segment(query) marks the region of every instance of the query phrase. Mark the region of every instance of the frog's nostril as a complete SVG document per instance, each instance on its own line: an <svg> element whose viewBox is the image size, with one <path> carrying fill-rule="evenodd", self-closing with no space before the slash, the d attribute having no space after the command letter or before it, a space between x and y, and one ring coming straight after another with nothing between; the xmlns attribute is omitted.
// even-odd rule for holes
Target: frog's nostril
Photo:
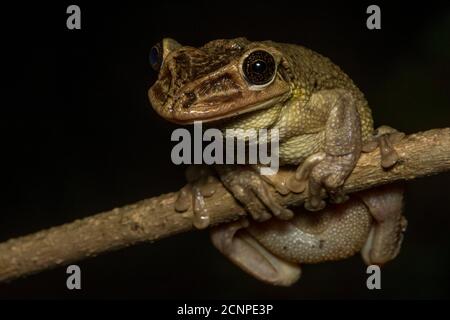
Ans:
<svg viewBox="0 0 450 320"><path fill-rule="evenodd" d="M187 109L188 108L197 100L196 94L193 92L187 92L185 93L184 94L184 100L182 106Z"/></svg>

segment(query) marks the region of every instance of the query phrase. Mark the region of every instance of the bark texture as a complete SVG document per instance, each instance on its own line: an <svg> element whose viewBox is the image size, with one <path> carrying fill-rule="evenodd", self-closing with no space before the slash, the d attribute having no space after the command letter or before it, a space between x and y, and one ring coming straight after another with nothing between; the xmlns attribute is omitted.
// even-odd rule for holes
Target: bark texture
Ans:
<svg viewBox="0 0 450 320"><path fill-rule="evenodd" d="M174 211L174 203L178 193L174 192L145 200L86 218L0 243L0 281L5 281L51 268L145 241L153 241L193 229L191 209L182 214ZM432 130L407 136L395 146L401 160L392 170L383 170L380 164L379 150L362 155L355 169L344 185L344 191L350 193L401 180L409 180L450 170L450 128ZM246 215L245 211L223 187L218 181L217 192L211 197L206 199L207 207L211 215L211 224L213 225L234 220ZM273 191L285 205L300 205L305 199L305 194L293 194L282 196Z"/></svg>

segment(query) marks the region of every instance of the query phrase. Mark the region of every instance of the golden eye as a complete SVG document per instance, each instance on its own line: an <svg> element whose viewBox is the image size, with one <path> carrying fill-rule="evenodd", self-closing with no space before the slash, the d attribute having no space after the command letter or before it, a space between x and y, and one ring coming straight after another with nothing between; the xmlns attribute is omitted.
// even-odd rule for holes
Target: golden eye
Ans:
<svg viewBox="0 0 450 320"><path fill-rule="evenodd" d="M159 71L160 68L162 64L163 58L163 51L162 44L160 43L158 43L151 48L149 56L149 60L152 67L155 71Z"/></svg>
<svg viewBox="0 0 450 320"><path fill-rule="evenodd" d="M275 60L273 56L269 53L265 51L261 50L257 50L252 52L244 59L242 67L243 72L247 81L252 84L257 85L263 85L268 83L272 81L275 75L276 69Z"/></svg>

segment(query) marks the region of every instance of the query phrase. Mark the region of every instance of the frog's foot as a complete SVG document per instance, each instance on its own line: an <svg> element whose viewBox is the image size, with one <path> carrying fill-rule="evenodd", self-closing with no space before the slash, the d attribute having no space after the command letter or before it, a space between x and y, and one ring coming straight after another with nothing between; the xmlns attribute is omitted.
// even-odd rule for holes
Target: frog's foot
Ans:
<svg viewBox="0 0 450 320"><path fill-rule="evenodd" d="M277 173L272 175L261 175L261 178L273 187L276 191L282 195L286 195L292 192L298 188L296 185L291 185L291 177L296 174L295 168L290 167L286 166L280 167ZM302 189L300 192L304 190ZM259 167L254 167L257 168Z"/></svg>
<svg viewBox="0 0 450 320"><path fill-rule="evenodd" d="M224 185L246 209L256 221L265 221L271 218L272 214L281 219L286 220L293 217L293 212L280 204L278 200L274 197L270 191L270 183L267 183L263 177L251 167L243 166L230 166L217 166L216 168Z"/></svg>
<svg viewBox="0 0 450 320"><path fill-rule="evenodd" d="M369 265L374 264L381 265L395 258L398 254L400 250L404 232L407 226L407 221L402 214L403 202L403 187L399 185L387 185L381 187L365 191L358 194L368 208L374 220L367 240L361 252L364 262Z"/></svg>
<svg viewBox="0 0 450 320"><path fill-rule="evenodd" d="M400 132L395 129L388 126L383 125L376 129L375 134L372 140L363 145L362 150L364 152L370 152L374 150L378 147L380 150L381 160L381 164L383 168L387 169L392 167L399 161L399 156L395 149L392 145L403 139L405 135L404 133Z"/></svg>
<svg viewBox="0 0 450 320"><path fill-rule="evenodd" d="M294 283L300 278L301 272L299 265L284 260L274 255L263 246L247 232L246 227L250 224L245 218L230 224L224 224L218 227L211 229L211 236L212 242L217 249L234 263L248 273L260 280L275 285L288 286Z"/></svg>
<svg viewBox="0 0 450 320"><path fill-rule="evenodd" d="M308 192L308 196L305 202L305 208L310 211L317 211L321 210L325 207L326 203L324 199L329 195L333 203L341 203L347 200L348 196L344 194L341 188L347 177L351 172L355 164L357 157L355 153L340 156L328 154L324 152L319 152L308 157L298 168L295 175L290 178L288 182L289 188L294 192Z"/></svg>
<svg viewBox="0 0 450 320"><path fill-rule="evenodd" d="M210 220L209 214L205 202L205 198L212 196L215 191L213 184L216 180L212 173L211 169L205 166L190 166L186 171L186 176L188 184L180 190L175 205L175 210L179 212L186 212L192 205L194 215L193 220L193 224L196 228L201 229L208 227Z"/></svg>

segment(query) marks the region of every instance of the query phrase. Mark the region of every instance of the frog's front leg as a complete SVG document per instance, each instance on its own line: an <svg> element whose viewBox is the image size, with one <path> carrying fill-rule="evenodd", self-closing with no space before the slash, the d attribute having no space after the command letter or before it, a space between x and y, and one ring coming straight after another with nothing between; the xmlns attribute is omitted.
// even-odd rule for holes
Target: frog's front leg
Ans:
<svg viewBox="0 0 450 320"><path fill-rule="evenodd" d="M246 209L256 221L265 221L269 219L274 215L279 218L284 220L292 218L293 214L291 210L279 203L272 193L271 187L275 188L280 194L286 194L290 191L285 187L287 179L293 174L288 171L281 170L278 174L274 175L269 178L260 175L258 166L245 166L217 165L215 168L223 184ZM192 207L194 213L193 224L197 229L203 229L209 226L210 219L208 209L205 203L205 199L213 195L215 191L214 182L217 180L211 167L202 165L191 165L186 171L186 177L188 184L179 191L178 197L175 203L175 209L179 212L184 212Z"/></svg>
<svg viewBox="0 0 450 320"><path fill-rule="evenodd" d="M273 215L283 220L291 219L293 216L293 212L278 202L271 192L270 188L273 187L282 194L287 192L283 182L277 182L278 179L283 180L285 175L282 175L280 172L268 178L259 174L257 166L231 165L218 165L215 167L223 184L246 209L251 215L254 220L261 222L270 219Z"/></svg>
<svg viewBox="0 0 450 320"><path fill-rule="evenodd" d="M311 108L321 108L325 105L329 106L330 110L324 130L324 139L321 151L310 156L299 166L294 179L297 180L291 184L302 185L308 190L308 197L304 207L311 211L322 210L325 206L326 190L335 202L341 202L347 199L340 190L340 188L355 166L361 152L362 144L360 121L359 115L357 109L357 100L350 92L342 89L335 89L333 90L325 90L315 94L311 98L309 102ZM303 188L296 188L300 190Z"/></svg>

